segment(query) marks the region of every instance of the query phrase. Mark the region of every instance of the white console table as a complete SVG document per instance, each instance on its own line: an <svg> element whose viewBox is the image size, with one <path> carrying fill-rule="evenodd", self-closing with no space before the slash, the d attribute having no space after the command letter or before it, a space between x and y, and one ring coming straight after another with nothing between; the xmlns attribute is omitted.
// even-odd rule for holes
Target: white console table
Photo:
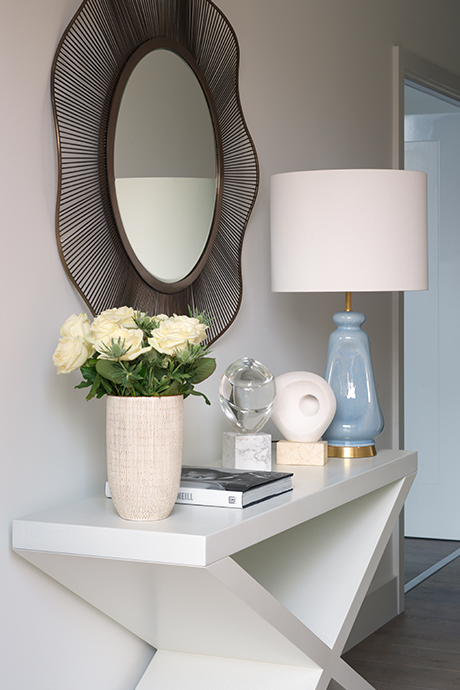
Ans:
<svg viewBox="0 0 460 690"><path fill-rule="evenodd" d="M372 687L341 659L343 648L416 473L416 452L381 450L376 457L356 460L331 459L325 467L279 467L294 472L293 491L245 509L232 509L176 505L169 519L158 522L127 522L118 517L110 499L99 496L15 521L13 527L13 547L19 554L157 649L153 658L136 689L141 690L287 690L336 690L368 690Z"/></svg>

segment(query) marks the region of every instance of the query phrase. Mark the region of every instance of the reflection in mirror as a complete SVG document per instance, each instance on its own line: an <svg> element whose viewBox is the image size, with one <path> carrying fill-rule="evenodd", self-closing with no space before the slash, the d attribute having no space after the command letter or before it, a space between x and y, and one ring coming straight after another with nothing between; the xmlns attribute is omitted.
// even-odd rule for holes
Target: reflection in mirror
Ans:
<svg viewBox="0 0 460 690"><path fill-rule="evenodd" d="M194 72L184 59L171 50L157 49L144 56L133 69L125 87L118 114L115 136L114 165L116 198L126 238L138 260L151 275L164 283L174 283L186 277L198 263L208 240L213 221L216 199L216 146L213 123L205 95Z"/></svg>

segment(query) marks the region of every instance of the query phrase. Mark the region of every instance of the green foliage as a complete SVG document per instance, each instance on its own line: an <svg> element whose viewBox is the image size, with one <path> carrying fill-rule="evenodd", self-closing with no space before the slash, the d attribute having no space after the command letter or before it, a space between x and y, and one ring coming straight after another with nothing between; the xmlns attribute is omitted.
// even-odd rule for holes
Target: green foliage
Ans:
<svg viewBox="0 0 460 690"><path fill-rule="evenodd" d="M104 395L125 396L169 396L182 394L185 398L191 395L198 395L203 397L208 405L210 402L205 395L194 390L194 385L202 382L212 374L216 367L215 359L208 356L209 350L201 344L188 344L185 349L172 355L165 355L152 348L131 361L121 359L130 349L124 347L124 341L112 340L111 345L103 349L102 357L97 351L80 369L84 380L75 388L90 388L86 399L99 398ZM136 312L134 319L136 326L144 332L143 342L146 346L153 330L160 325L146 315ZM192 315L196 318L201 318L204 323L204 315Z"/></svg>

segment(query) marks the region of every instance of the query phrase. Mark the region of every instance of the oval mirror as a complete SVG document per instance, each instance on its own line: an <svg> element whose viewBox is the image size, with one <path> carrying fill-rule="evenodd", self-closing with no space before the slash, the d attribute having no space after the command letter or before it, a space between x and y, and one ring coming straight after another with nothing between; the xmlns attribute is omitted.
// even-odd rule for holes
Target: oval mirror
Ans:
<svg viewBox="0 0 460 690"><path fill-rule="evenodd" d="M116 201L121 222L120 231L125 246L145 270L144 277L150 282L150 276L161 282L172 284L182 281L193 271L204 251L211 231L216 202L217 177L216 142L210 108L197 76L185 59L172 50L161 48L150 51L135 64L136 57L126 69L130 72L124 87L117 115L114 138L113 170Z"/></svg>
<svg viewBox="0 0 460 690"><path fill-rule="evenodd" d="M211 345L234 321L242 300L241 255L245 231L257 195L259 172L256 151L243 117L238 88L239 50L235 32L219 8L209 0L118 0L111 2L84 0L61 38L53 62L51 85L58 149L58 189L56 213L56 230L60 255L68 275L93 314L125 304L148 314L187 314L189 309L208 312L212 318L207 340ZM144 84L144 71L150 84Z"/></svg>

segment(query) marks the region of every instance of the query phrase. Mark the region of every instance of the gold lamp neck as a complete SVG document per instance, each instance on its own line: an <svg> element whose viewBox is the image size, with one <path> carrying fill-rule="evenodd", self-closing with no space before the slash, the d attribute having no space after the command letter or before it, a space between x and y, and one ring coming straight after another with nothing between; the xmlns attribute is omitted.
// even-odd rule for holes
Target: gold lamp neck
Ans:
<svg viewBox="0 0 460 690"><path fill-rule="evenodd" d="M346 292L345 295L345 310L346 312L350 312L352 311L351 300L351 292Z"/></svg>

